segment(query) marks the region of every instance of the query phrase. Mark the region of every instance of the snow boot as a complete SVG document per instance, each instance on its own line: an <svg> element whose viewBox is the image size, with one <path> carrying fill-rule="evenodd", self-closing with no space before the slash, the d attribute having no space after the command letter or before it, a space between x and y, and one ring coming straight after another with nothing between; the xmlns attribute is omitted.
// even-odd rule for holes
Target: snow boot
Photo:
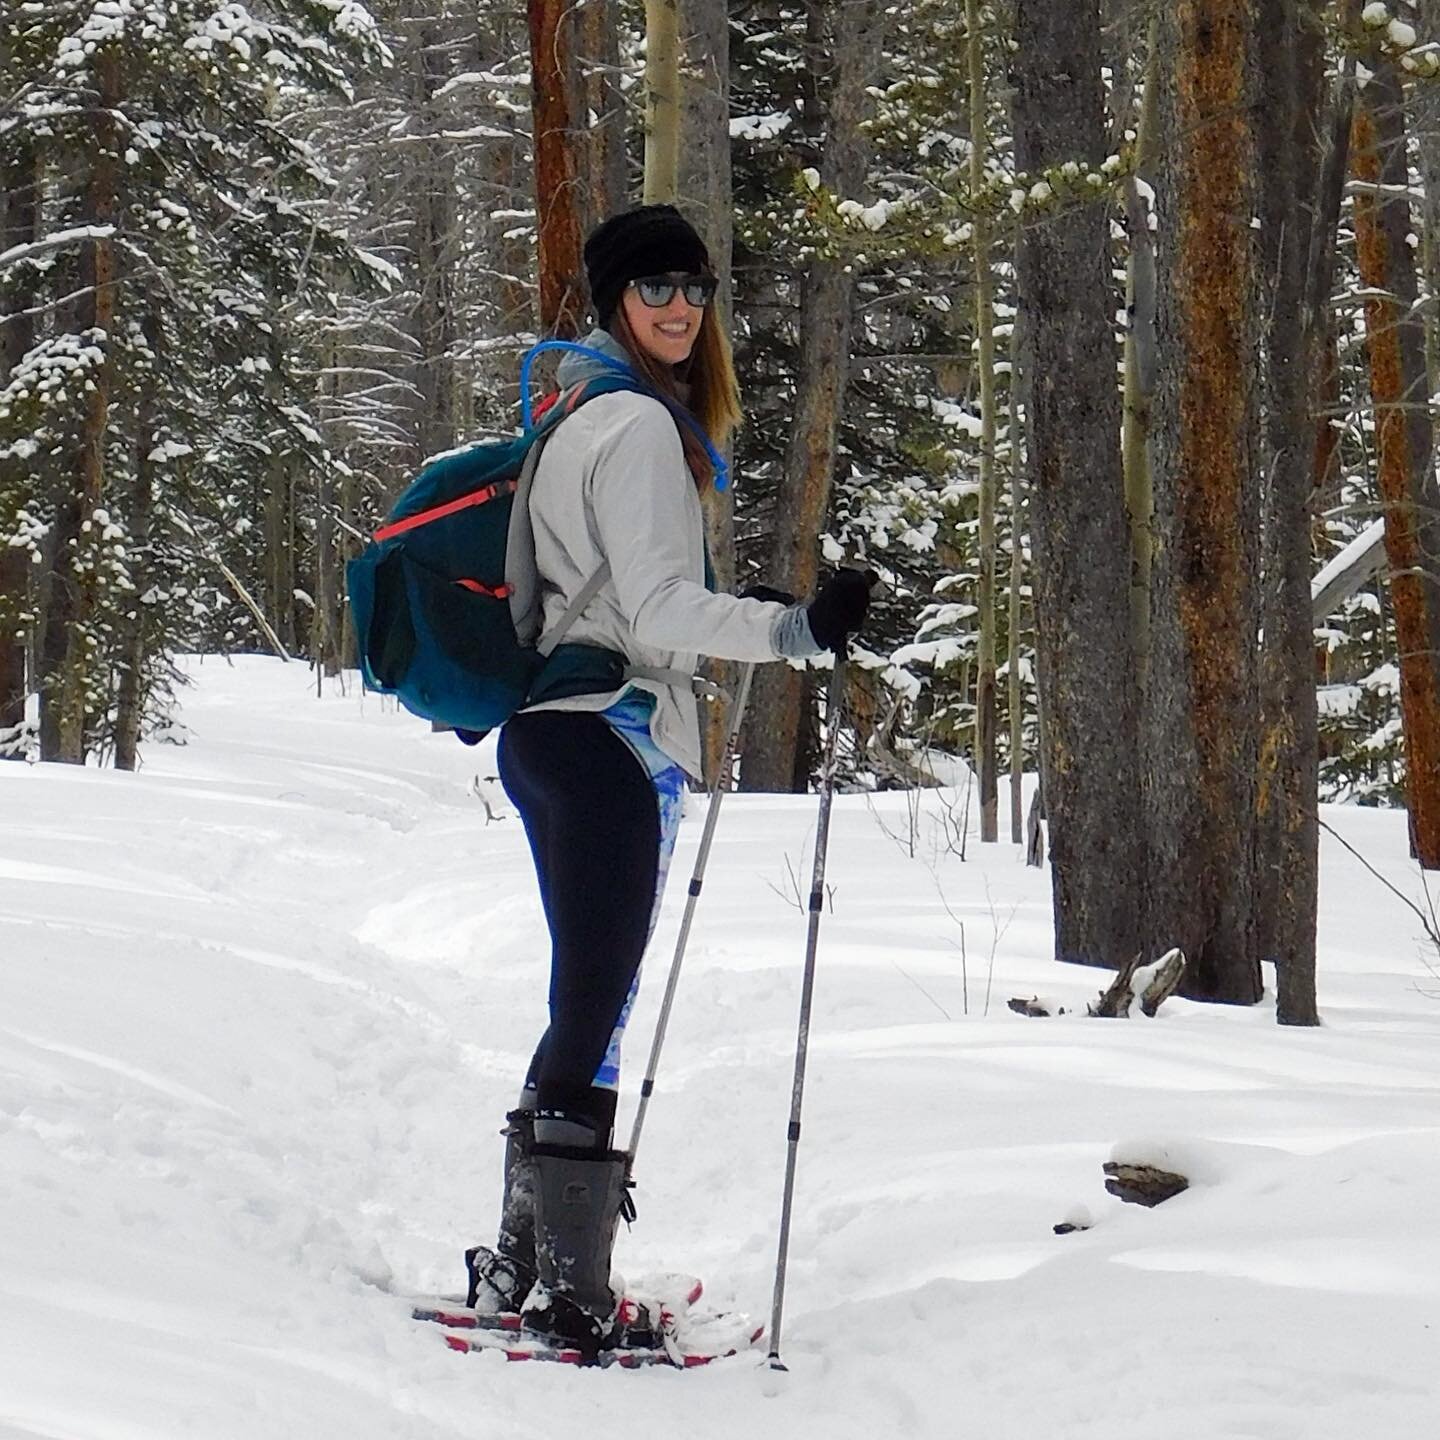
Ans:
<svg viewBox="0 0 1440 1440"><path fill-rule="evenodd" d="M464 1251L468 1282L467 1305L486 1313L516 1312L537 1279L535 1252L535 1220L534 1111L520 1108L507 1115L502 1211L496 1247L477 1246Z"/></svg>
<svg viewBox="0 0 1440 1440"><path fill-rule="evenodd" d="M534 1152L536 1184L536 1263L539 1277L521 1312L525 1326L578 1348L589 1361L616 1341L617 1296L611 1285L611 1258L619 1219L633 1214L628 1195L629 1154L619 1151L537 1143Z"/></svg>

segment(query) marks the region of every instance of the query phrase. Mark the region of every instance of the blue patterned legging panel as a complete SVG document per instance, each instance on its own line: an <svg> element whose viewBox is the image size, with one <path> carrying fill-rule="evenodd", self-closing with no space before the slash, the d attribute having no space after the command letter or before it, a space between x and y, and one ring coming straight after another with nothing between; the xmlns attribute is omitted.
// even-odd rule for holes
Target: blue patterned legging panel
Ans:
<svg viewBox="0 0 1440 1440"><path fill-rule="evenodd" d="M600 714L632 750L651 778L656 794L660 825L660 836L655 896L646 944L657 922L681 818L686 781L685 772L657 747L650 733L650 717L654 707L654 698L645 692L633 691ZM618 1090L622 1039L639 986L640 973L638 969L593 1083L598 1088Z"/></svg>

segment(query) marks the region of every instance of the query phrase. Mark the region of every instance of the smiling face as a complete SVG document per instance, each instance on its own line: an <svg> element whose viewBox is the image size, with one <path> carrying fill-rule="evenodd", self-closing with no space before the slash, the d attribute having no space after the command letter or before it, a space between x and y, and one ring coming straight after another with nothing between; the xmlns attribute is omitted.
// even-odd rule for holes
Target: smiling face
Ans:
<svg viewBox="0 0 1440 1440"><path fill-rule="evenodd" d="M699 335L704 318L704 308L690 305L679 286L667 306L654 308L645 305L633 285L625 290L621 303L622 311L636 341L652 359L671 366L682 363L689 357Z"/></svg>

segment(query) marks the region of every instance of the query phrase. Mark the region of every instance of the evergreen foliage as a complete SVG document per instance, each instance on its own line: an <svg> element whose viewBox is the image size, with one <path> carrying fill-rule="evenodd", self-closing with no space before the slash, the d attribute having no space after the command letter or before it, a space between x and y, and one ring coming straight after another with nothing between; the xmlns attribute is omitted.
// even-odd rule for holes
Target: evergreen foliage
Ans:
<svg viewBox="0 0 1440 1440"><path fill-rule="evenodd" d="M159 719L181 649L284 649L332 668L344 661L341 565L426 455L514 426L518 357L536 336L527 41L523 10L410 0L271 0L251 6L208 0L3 0L0 132L0 544L27 557L25 583L0 587L0 632L25 636L37 683L47 586L87 587L94 604L80 621L87 749L104 754L122 744L127 676ZM970 187L963 0L919 0L892 21L866 128L871 160L860 194L830 194L818 180L827 136L823 70L809 63L827 6L787 0L730 6L736 340L747 420L738 438L736 527L741 584L768 579L761 570L797 394L800 281L813 254L842 257L856 273L853 354L823 558L875 567L886 581L859 653L851 775L862 784L913 783L921 746L967 751L973 731L979 432L970 249L978 214L992 220L999 378L1000 594L1006 599L1009 549L1028 551L1027 520L1003 499L1023 446L1023 409L1010 391L1014 226L1117 183L1132 163L1124 139L1141 57L1116 58L1117 152L1095 170L1076 162L1036 176L1015 173L1006 117L1007 10L985 9L991 148L984 187ZM1391 632L1382 576L1317 629L1322 706L1322 797L1391 803L1404 777ZM1336 313L1338 466L1317 494L1316 568L1377 514L1363 339L1350 234L1343 226ZM632 195L640 177L643 4L628 0L618 8ZM99 393L106 395L102 491L73 516L78 454ZM1435 66L1427 41L1389 7L1383 35L1418 88ZM1027 765L1036 764L1028 580L1019 655L998 657L1023 673ZM102 245L114 256L113 318L99 328L86 270ZM111 164L113 211L98 225L92 210ZM999 740L1010 734L1002 683Z"/></svg>

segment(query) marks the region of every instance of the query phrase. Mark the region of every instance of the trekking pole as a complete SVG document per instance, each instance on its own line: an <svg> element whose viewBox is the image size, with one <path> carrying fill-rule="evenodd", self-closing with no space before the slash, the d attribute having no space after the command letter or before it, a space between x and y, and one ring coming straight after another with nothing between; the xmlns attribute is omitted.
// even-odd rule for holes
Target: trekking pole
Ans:
<svg viewBox="0 0 1440 1440"><path fill-rule="evenodd" d="M754 661L745 665L735 700L724 750L712 791L680 928L654 1036L629 1143L632 1167L652 1091L695 909L703 884L703 879L725 789L729 779L754 672Z"/></svg>
<svg viewBox="0 0 1440 1440"><path fill-rule="evenodd" d="M836 651L826 710L828 733L815 842L807 942L788 1133L788 1148L770 1335L769 1367L774 1370L787 1370L780 1358L780 1336L795 1178L801 1129L801 1114L820 918L822 905L830 818L834 789L838 739L843 702L846 647L843 641Z"/></svg>

